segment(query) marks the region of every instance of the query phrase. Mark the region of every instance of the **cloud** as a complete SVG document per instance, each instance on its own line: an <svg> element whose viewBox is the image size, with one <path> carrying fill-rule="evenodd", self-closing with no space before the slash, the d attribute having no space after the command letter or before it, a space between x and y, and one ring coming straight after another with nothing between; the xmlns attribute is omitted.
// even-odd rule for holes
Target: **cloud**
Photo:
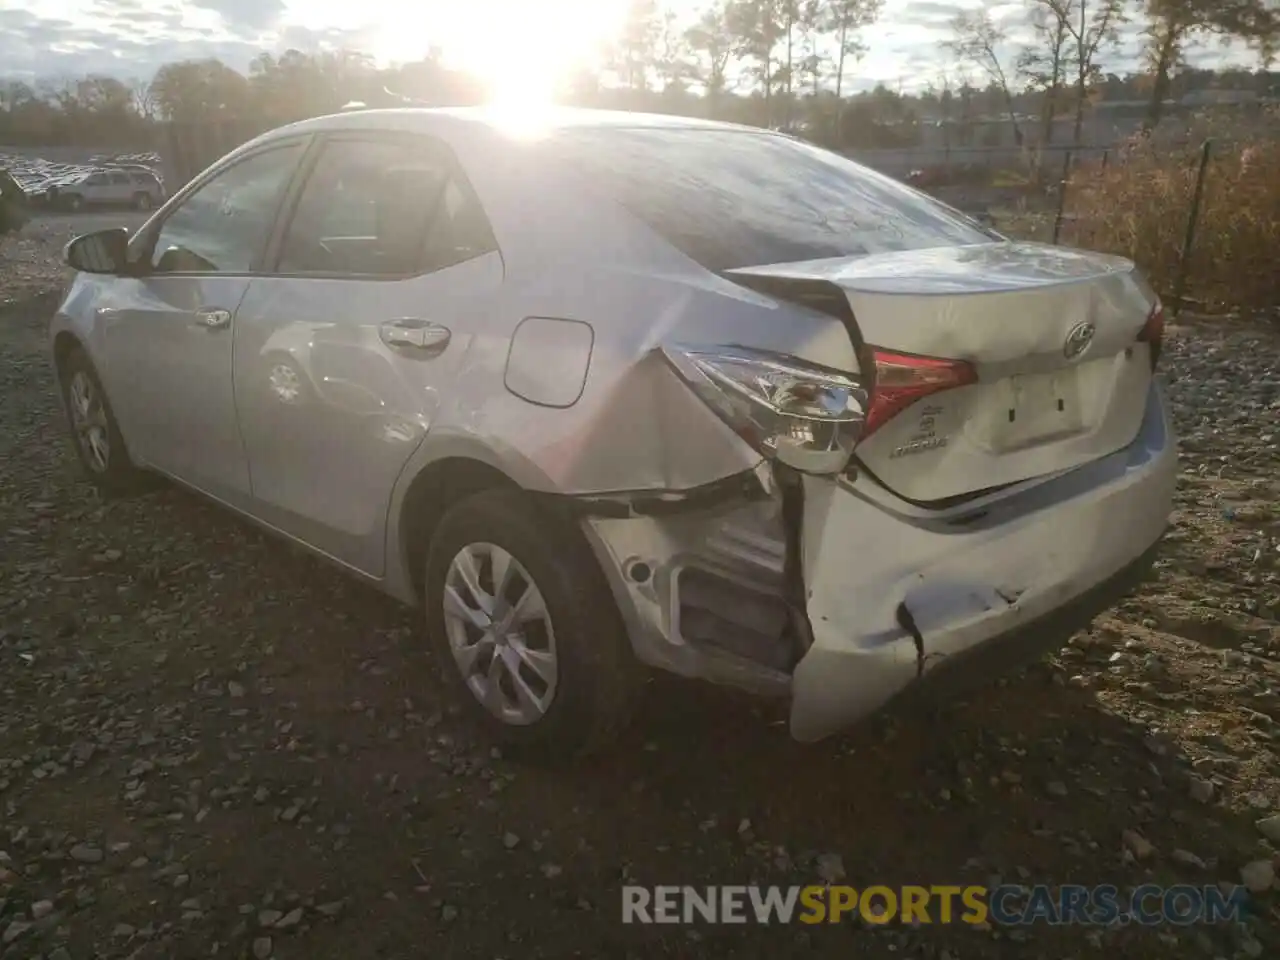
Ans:
<svg viewBox="0 0 1280 960"><path fill-rule="evenodd" d="M40 77L79 75L95 72L126 78L148 78L164 63L182 59L214 57L242 71L258 53L346 47L384 58L393 52L395 35L386 24L403 24L402 8L391 0L365 0L356 6L327 0L49 0L37 8L20 0L0 0L0 77L16 77L31 82ZM869 49L866 58L848 67L845 89L869 88L880 82L915 90L937 81L943 70L954 68L954 59L940 47L957 12L982 6L982 0L886 0L881 18L861 33ZM1122 25L1120 47L1098 58L1105 72L1123 74L1142 67L1141 22ZM1202 43L1188 49L1188 60L1198 66L1252 65L1257 61L1239 44L1225 48L1217 43ZM988 7L1011 36L1006 55L1011 61L1020 45L1030 41L1024 5L1003 0ZM412 28L425 36L433 33L431 9L446 9L443 0L423 0ZM673 0L694 8L697 0Z"/></svg>
<svg viewBox="0 0 1280 960"><path fill-rule="evenodd" d="M910 0L894 17L895 22L938 28L948 28L951 21L959 14L970 8L967 4L940 2L936 0Z"/></svg>
<svg viewBox="0 0 1280 960"><path fill-rule="evenodd" d="M167 19L131 22L125 30L109 19L101 26L75 24L66 20L39 17L22 11L0 10L0 62L4 76L12 76L31 82L41 78L99 73L123 77L148 77L163 63L176 59L216 57L243 69L256 51L254 47L233 40L206 38Z"/></svg>
<svg viewBox="0 0 1280 960"><path fill-rule="evenodd" d="M274 26L280 19L285 9L284 0L191 0L191 5L216 12L233 32L256 35Z"/></svg>

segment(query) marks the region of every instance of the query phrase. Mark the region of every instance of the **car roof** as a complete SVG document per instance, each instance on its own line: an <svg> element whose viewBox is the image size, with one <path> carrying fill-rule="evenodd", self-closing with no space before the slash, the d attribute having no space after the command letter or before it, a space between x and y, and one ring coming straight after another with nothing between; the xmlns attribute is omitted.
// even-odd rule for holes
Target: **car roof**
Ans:
<svg viewBox="0 0 1280 960"><path fill-rule="evenodd" d="M732 131L767 135L772 132L757 127L672 115L566 107L551 107L533 111L514 111L495 106L479 107L425 108L421 107L349 110L298 122L264 134L260 141L291 133L354 130L417 130L423 132L460 132L482 129L499 134L522 135L534 130L541 132L572 128L623 129L709 130Z"/></svg>

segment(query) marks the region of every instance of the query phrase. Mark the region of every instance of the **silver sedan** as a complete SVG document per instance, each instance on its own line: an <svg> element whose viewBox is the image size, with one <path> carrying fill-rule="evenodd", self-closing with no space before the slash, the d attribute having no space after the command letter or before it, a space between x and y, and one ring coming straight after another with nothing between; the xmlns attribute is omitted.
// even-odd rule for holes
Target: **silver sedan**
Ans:
<svg viewBox="0 0 1280 960"><path fill-rule="evenodd" d="M427 639L474 716L505 744L545 757L573 757L606 744L625 720L650 666L789 699L793 735L816 740L899 698L997 674L1063 642L1143 575L1171 512L1175 447L1156 374L1164 323L1159 301L1128 260L1007 240L971 218L837 155L774 132L692 120L566 110L512 125L484 110L355 111L284 127L248 143L203 172L135 232L105 231L73 240L66 258L79 272L52 324L52 351L80 457L89 476L108 496L136 492L156 473L195 489L420 609Z"/></svg>

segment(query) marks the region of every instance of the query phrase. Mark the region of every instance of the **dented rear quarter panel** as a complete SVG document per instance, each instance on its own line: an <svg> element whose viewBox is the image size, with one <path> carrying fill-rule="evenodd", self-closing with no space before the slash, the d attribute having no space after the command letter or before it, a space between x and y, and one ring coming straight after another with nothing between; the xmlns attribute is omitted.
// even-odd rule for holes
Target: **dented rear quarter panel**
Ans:
<svg viewBox="0 0 1280 960"><path fill-rule="evenodd" d="M573 497L623 492L680 493L750 470L761 462L760 455L731 431L681 380L661 354L663 344L743 345L784 353L856 373L858 360L847 329L838 318L769 298L709 272L677 251L609 197L591 191L571 172L481 126L463 124L440 129L460 159L489 215L504 261L504 281L491 302L481 305L455 379L448 385L424 442L407 463L392 499L390 517L398 517L412 479L433 462L460 455L493 465L530 491ZM529 316L585 324L591 329L590 364L583 379L578 352L543 378L583 382L580 394L571 404L536 403L508 389L506 381L514 331ZM408 595L405 551L391 522L387 566L402 595Z"/></svg>

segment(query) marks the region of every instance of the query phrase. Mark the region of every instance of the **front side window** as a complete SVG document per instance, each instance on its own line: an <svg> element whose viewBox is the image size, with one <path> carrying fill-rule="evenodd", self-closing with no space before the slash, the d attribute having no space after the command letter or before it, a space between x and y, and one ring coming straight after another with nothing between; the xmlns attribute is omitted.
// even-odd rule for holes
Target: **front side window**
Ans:
<svg viewBox="0 0 1280 960"><path fill-rule="evenodd" d="M457 172L452 157L426 140L334 140L324 146L303 190L282 246L277 271L286 274L327 274L382 277L406 276L449 266L493 249L492 239L477 200Z"/></svg>
<svg viewBox="0 0 1280 960"><path fill-rule="evenodd" d="M999 238L968 217L916 191L830 151L779 135L716 129L628 128L580 128L563 129L549 144L555 158L581 170L671 244L708 269L719 270L913 249L990 242Z"/></svg>
<svg viewBox="0 0 1280 960"><path fill-rule="evenodd" d="M234 164L197 189L184 200L162 224L151 252L151 268L153 273L198 272L247 273L269 236L281 200L304 148L297 143L264 150Z"/></svg>

